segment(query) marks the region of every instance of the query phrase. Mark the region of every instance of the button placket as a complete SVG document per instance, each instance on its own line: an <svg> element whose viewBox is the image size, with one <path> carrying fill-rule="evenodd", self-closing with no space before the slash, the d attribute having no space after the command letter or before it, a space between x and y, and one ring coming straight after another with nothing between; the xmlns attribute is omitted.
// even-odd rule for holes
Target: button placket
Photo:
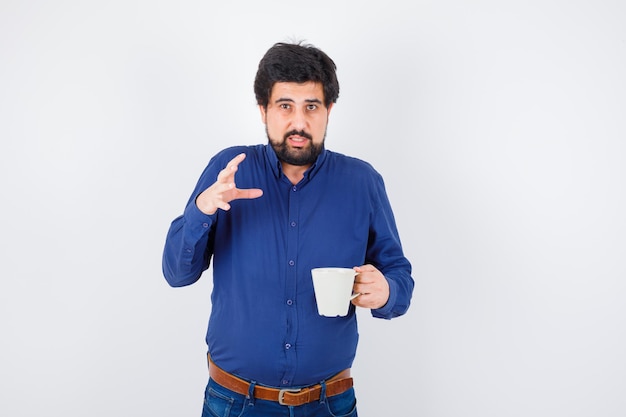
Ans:
<svg viewBox="0 0 626 417"><path fill-rule="evenodd" d="M298 321L297 308L295 308L295 300L297 292L298 268L298 255L297 251L299 238L299 217L300 194L297 186L291 185L288 197L288 210L286 214L285 224L286 228L286 256L287 261L285 290L287 329L284 338L283 348L286 356L286 370L283 376L283 380L288 382L292 381L295 375L296 363L296 348Z"/></svg>

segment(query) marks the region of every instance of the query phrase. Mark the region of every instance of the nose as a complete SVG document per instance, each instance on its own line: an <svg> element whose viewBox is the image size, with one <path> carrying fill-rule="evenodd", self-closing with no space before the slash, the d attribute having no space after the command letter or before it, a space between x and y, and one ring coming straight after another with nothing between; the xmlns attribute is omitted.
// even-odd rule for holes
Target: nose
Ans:
<svg viewBox="0 0 626 417"><path fill-rule="evenodd" d="M304 130L307 126L307 120L306 116L305 109L298 108L293 112L293 116L291 121L292 127L296 130Z"/></svg>

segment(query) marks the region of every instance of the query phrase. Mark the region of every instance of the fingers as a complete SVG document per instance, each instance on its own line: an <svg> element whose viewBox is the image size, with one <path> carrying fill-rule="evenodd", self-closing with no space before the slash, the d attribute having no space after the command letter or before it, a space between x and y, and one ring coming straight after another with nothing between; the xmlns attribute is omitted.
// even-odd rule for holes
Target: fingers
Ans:
<svg viewBox="0 0 626 417"><path fill-rule="evenodd" d="M374 272L378 271L374 266L370 264L366 264L366 265L359 266L355 266L354 269L357 273L370 272Z"/></svg>
<svg viewBox="0 0 626 417"><path fill-rule="evenodd" d="M222 171L218 174L217 182L222 185L221 192L225 193L232 190L234 195L233 195L231 200L238 199L253 199L262 196L263 192L261 189L237 189L235 182L235 175L238 170L239 165L246 157L246 153L241 153L233 158Z"/></svg>
<svg viewBox="0 0 626 417"><path fill-rule="evenodd" d="M362 266L353 268L357 273L355 279L355 283L362 284L366 284L374 282L378 274L380 278L384 278L381 272L376 269L373 265L368 264Z"/></svg>
<svg viewBox="0 0 626 417"><path fill-rule="evenodd" d="M251 199L260 197L264 192L260 189L237 189L235 182L235 175L238 170L239 164L245 159L246 155L241 153L229 161L226 167L219 172L216 182L204 191L197 197L196 202L197 207L205 214L212 215L219 209L226 211L230 210L230 202L236 199Z"/></svg>
<svg viewBox="0 0 626 417"><path fill-rule="evenodd" d="M234 188L234 181L235 173L237 172L239 164L244 160L246 156L245 153L241 153L233 158L222 171L218 174L217 181L219 183L225 184L232 183L232 187Z"/></svg>
<svg viewBox="0 0 626 417"><path fill-rule="evenodd" d="M383 274L372 265L363 265L365 266L353 268L358 274L355 279L355 283L353 287L353 292L362 294L351 302L357 306L372 309L380 308L385 305L389 298L389 284Z"/></svg>
<svg viewBox="0 0 626 417"><path fill-rule="evenodd" d="M263 195L263 191L260 189L237 189L237 199L252 199L260 197Z"/></svg>

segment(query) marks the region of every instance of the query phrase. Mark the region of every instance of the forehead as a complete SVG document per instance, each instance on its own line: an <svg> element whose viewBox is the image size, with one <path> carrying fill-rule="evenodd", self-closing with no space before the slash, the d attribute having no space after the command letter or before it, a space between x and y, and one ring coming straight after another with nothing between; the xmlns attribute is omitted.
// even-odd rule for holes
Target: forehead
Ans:
<svg viewBox="0 0 626 417"><path fill-rule="evenodd" d="M272 88L270 98L270 104L279 100L306 101L316 100L323 103L324 95L322 83L310 81L305 83L287 82L276 82Z"/></svg>

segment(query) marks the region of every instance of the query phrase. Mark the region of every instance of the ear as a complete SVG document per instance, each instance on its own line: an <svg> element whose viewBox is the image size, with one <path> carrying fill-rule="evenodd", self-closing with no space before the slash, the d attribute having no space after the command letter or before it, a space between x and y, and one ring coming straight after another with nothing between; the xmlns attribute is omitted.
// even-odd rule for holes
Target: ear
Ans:
<svg viewBox="0 0 626 417"><path fill-rule="evenodd" d="M327 109L327 116L329 116L332 108L333 108L334 104L332 101L328 106Z"/></svg>
<svg viewBox="0 0 626 417"><path fill-rule="evenodd" d="M264 106L260 105L259 104L260 115L261 113L262 122L265 124L267 124L266 119L266 110Z"/></svg>

